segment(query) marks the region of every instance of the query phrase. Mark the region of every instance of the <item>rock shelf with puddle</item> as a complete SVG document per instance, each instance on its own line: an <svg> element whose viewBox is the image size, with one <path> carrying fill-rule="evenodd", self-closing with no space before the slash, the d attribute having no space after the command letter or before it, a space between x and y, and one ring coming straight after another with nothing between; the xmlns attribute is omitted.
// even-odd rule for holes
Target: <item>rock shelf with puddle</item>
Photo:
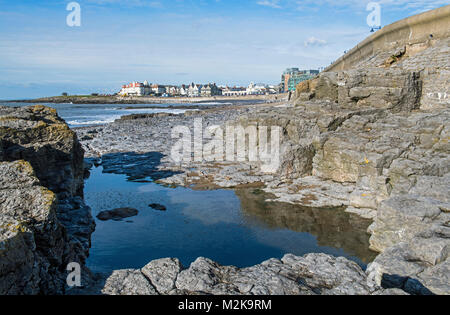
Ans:
<svg viewBox="0 0 450 315"><path fill-rule="evenodd" d="M148 200L154 201L155 205L163 205L172 211L142 211L127 224L114 221L98 221L96 230L92 236L92 246L87 264L93 272L109 272L120 269L140 268L150 261L165 257L177 257L184 266L188 266L199 257L206 257L224 265L231 265L241 268L252 266L271 258L281 259L285 254L303 255L310 253L322 253L349 258L364 268L377 254L369 250L369 236L366 231L371 222L356 215L347 213L341 208L316 208L300 207L278 202L265 202L272 196L257 188L230 190L223 189L202 191L182 187L170 188L153 183L134 182L125 174L109 174L101 167L91 169L91 177L86 181L85 197L91 208L95 217L102 208L127 207L141 209L148 206Z"/></svg>

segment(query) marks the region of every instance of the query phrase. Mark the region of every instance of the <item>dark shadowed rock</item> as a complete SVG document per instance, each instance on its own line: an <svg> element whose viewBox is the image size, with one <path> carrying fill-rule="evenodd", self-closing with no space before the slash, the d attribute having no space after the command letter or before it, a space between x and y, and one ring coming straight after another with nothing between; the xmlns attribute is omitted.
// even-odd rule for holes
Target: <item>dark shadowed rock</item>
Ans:
<svg viewBox="0 0 450 315"><path fill-rule="evenodd" d="M0 288L0 294L61 294L65 292L66 266L72 262L80 262L82 269L89 252L91 234L95 227L90 208L83 203L83 151L74 132L70 130L63 120L58 117L55 110L44 106L31 106L18 108L0 107Z"/></svg>
<svg viewBox="0 0 450 315"><path fill-rule="evenodd" d="M117 208L117 209L105 211L100 212L97 216L98 219L104 221L112 220L116 221L120 221L120 220L138 215L139 211L135 209L131 208Z"/></svg>
<svg viewBox="0 0 450 315"><path fill-rule="evenodd" d="M150 204L149 207L155 210L160 211L165 211L168 209L165 206L160 204L154 203L155 204Z"/></svg>
<svg viewBox="0 0 450 315"><path fill-rule="evenodd" d="M50 292L58 292L62 286L62 281L58 268L63 262L63 254L71 250L69 243L64 234L64 229L57 219L56 214L57 204L55 194L41 186L30 164L24 161L0 163L0 188L0 237L0 294L39 294L44 287Z"/></svg>

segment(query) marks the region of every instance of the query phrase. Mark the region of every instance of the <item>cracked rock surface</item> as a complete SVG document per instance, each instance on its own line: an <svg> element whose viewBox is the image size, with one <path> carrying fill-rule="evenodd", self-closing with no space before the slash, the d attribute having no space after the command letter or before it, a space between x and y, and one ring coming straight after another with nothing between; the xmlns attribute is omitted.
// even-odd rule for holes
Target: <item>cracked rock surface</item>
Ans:
<svg viewBox="0 0 450 315"><path fill-rule="evenodd" d="M161 154L154 178L163 184L196 187L200 189L257 187L272 195L269 201L279 201L311 207L344 207L347 212L358 214L374 221L369 229L371 248L380 254L368 268L366 279L369 288L383 288L388 291L375 291L380 294L392 294L406 292L413 294L450 294L450 282L448 278L449 247L450 145L450 114L448 85L450 78L449 39L430 40L422 47L406 47L399 52L391 51L382 52L361 63L360 68L334 73L321 73L319 78L298 85L296 98L293 102L282 106L263 105L194 112L183 115L149 115L132 120L123 119L102 127L77 129L80 136L90 132L93 139L81 142L89 157L97 159L119 152L157 152ZM275 173L262 172L263 159L258 162L214 161L195 162L192 158L180 164L174 163L170 157L175 140L170 137L174 126L186 126L194 135L194 122L201 119L205 133L208 126L220 126L224 131L227 126L253 127L258 130L265 126L281 127L280 152L280 166ZM232 267L220 267L206 260L201 260L177 276L175 292L195 292L222 293L226 291L245 294L250 292L287 293L317 293L317 287L291 286L287 278L274 278L273 291L252 277L252 270L260 274L262 278L276 266L285 271L286 266L272 261L250 268L239 270ZM323 293L349 293L370 292L367 288L354 282L353 291L342 281L327 290L322 288ZM235 281L236 274L247 281L240 283ZM212 137L204 137L204 143L211 141ZM399 56L387 63L387 57ZM209 270L208 276L197 270ZM115 167L121 169L119 161Z"/></svg>
<svg viewBox="0 0 450 315"><path fill-rule="evenodd" d="M380 294L386 293L384 289L376 286L371 286L367 283L365 274L357 264L344 258L337 258L322 254L310 254L303 257L299 257L292 255L286 255L281 260L271 259L253 267L239 269L231 266L222 266L206 258L199 258L185 270L177 259L162 259L153 261L140 270L123 270L115 271L105 280L102 294L124 295L143 294L157 295L162 294L213 295L342 295L350 294L355 295Z"/></svg>
<svg viewBox="0 0 450 315"><path fill-rule="evenodd" d="M450 199L450 174L449 39L429 40L421 49L408 47L384 52L360 63L359 68L335 73L321 73L318 78L299 85L295 101L281 106L260 105L213 109L177 115L141 115L126 117L108 125L76 129L82 143L53 110L42 106L19 108L0 107L0 294L64 294L65 265L73 260L83 264L88 254L94 224L89 207L83 203L83 179L86 166L103 164L106 172L124 174L132 181L149 177L163 184L196 187L201 189L254 187L271 194L271 200L311 207L340 207L374 221L369 230L371 248L380 253L365 271L348 259L320 254L310 254L303 257L289 255L246 268L220 265L206 258L199 258L186 269L174 258L157 260L138 270L118 270L109 275L91 275L86 271L90 286L69 293L125 295L186 294L302 294L307 295L326 294L450 294ZM191 160L176 164L171 158L171 150L178 139L172 139L172 129L178 126L187 127L193 136L195 121L202 123L204 145L213 139L206 131L208 127L242 126L260 130L265 126L281 128L279 167L272 173L263 168L268 156L255 162L219 161L208 162L212 155L205 154L203 162ZM83 163L83 146L89 159Z"/></svg>
<svg viewBox="0 0 450 315"><path fill-rule="evenodd" d="M72 262L78 262L83 266L89 252L91 235L95 226L90 209L83 201L83 151L74 132L58 117L55 110L42 106L31 106L22 108L0 107L0 276L0 294L61 294L65 293L66 277L65 267Z"/></svg>

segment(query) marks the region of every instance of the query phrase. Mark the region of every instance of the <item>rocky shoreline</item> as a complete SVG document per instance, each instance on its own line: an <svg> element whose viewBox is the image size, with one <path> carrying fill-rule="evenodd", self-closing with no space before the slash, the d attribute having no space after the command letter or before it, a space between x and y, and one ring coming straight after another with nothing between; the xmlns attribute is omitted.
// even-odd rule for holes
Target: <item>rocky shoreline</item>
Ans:
<svg viewBox="0 0 450 315"><path fill-rule="evenodd" d="M161 114L129 116L104 126L76 129L77 136L49 107L37 106L17 109L0 107L0 166L2 170L0 226L0 294L306 294L450 294L450 126L450 113L447 95L450 75L449 62L449 39L430 42L427 48L386 66L384 53L359 64L357 70L321 74L318 78L299 85L295 101L281 105L262 105L212 109L179 115ZM65 291L65 264L75 261L84 264L94 224L90 211L83 201L83 180L85 170L95 164L103 166L107 172L126 175L133 180L151 178L159 183L203 189L257 187L273 197L266 202L277 201L313 207L341 207L374 221L369 230L371 248L380 253L365 271L349 260L314 253L303 257L287 255L282 260L272 259L250 268L223 267L205 258L199 258L186 270L175 258L152 261L140 270L118 270L109 275L92 275L86 270L86 288ZM193 131L194 121L201 119L203 126L276 126L281 128L280 169L274 174L261 172L261 162L186 162L177 165L170 158L174 141L170 135L175 126L184 126ZM150 159L150 153L159 154L156 160ZM87 160L83 163L83 149Z"/></svg>
<svg viewBox="0 0 450 315"><path fill-rule="evenodd" d="M377 160L387 158L368 155L369 164L365 161L367 153L354 152L355 166L360 167L353 174L338 164L329 168L332 172L321 176L313 175L316 157L305 159L303 146L293 150L300 158L292 169L302 175L287 173L282 176L258 173L258 165L247 163L191 163L180 166L170 162L170 134L171 126L181 125L192 126L195 117L202 117L206 126L234 119L242 119L243 115L255 116L257 111L265 111L255 107L240 111L219 113L215 111L208 113L202 112L185 115L154 115L135 120L124 119L105 127L79 130L80 137L88 133L92 140L82 141L88 155L100 164L99 156L108 156L105 170L127 175L139 180L140 176L149 176L163 184L178 185L203 189L257 187L274 196L272 200L315 207L345 207L347 211L375 220L370 229L372 249L382 252L369 267L367 276L380 286L408 289L408 293L423 294L433 292L438 294L447 293L446 289L441 292L440 286L448 287L449 282L446 274L448 250L448 198L449 177L444 169L441 176L420 175L440 159L423 161L423 171L419 170L412 183L403 181L411 178L409 173L400 174L397 182L378 179ZM132 159L110 164L115 152L145 152L149 150L164 153L157 169L144 172L138 162ZM416 124L413 114L406 119L401 115L381 115L379 132L385 137L393 135L393 131L382 130L387 123L382 123L384 119L408 120L412 122L406 129ZM443 112L438 115L432 114L428 116L421 113L418 117L434 120L438 117L435 127L438 135L449 116L449 112ZM302 108L265 108L271 115L275 113L298 117ZM357 176L361 173L368 177L358 182L336 181L336 177ZM364 133L364 128L354 128L363 115L358 115L349 119L349 130ZM432 292L422 286L423 281L436 284ZM286 149L287 155L285 161L288 165L295 153ZM438 268L435 275L430 269L427 278L417 278L429 269ZM414 251L409 249L405 244L422 244ZM128 135L117 141L117 134ZM169 178L160 174L175 173ZM391 171L394 175L399 172L395 167ZM341 118L331 117L329 123ZM135 163L135 168L123 167ZM290 143L285 146L290 149L294 146ZM114 274L115 279L124 273ZM329 125L325 124L324 130L329 130ZM300 163L311 163L308 167ZM410 283L421 283L412 287ZM437 165L446 165L444 161ZM397 120L395 127L400 127ZM388 141L382 138L378 141Z"/></svg>
<svg viewBox="0 0 450 315"><path fill-rule="evenodd" d="M204 188L235 188L258 184L265 191L276 196L273 200L316 207L346 207L346 211L358 214L374 221L368 232L371 236L371 248L381 253L367 269L367 279L380 287L401 289L412 294L450 294L449 250L450 240L449 189L450 185L449 128L450 113L447 100L441 98L448 85L448 39L428 44L429 48L413 55L404 57L402 61L385 67L384 54L370 59L372 68L331 73L322 73L319 78L298 87L296 101L282 106L251 106L230 111L214 110L178 115L149 115L145 117L125 118L107 126L78 131L80 138L90 132L91 140L81 141L89 157L96 158L116 152L159 152L164 154L157 171L178 173L169 177L159 178L156 171L154 179L164 184ZM276 175L261 173L259 163L186 163L178 166L169 159L172 143L170 131L177 125L193 128L194 120L202 118L203 126L239 124L246 126L279 126L283 129L281 169Z"/></svg>
<svg viewBox="0 0 450 315"><path fill-rule="evenodd" d="M180 263L177 259L163 259L152 261L140 270L118 270L106 279L101 292L108 295L252 295L402 295L407 293L397 289L381 289L374 283L368 282L365 274L357 264L341 257L337 258L322 254L310 254L303 257L299 257L292 255L286 255L281 259L271 259L255 266L241 269L231 266L222 266L206 258L199 258L186 269Z"/></svg>
<svg viewBox="0 0 450 315"><path fill-rule="evenodd" d="M84 203L83 196L84 169L83 164L83 152L75 133L69 129L65 122L58 117L55 110L42 106L35 106L24 108L0 107L0 165L1 171L0 188L0 294L63 294L66 289L66 274L65 269L68 264L74 262L84 265L89 253L91 235L95 228L95 223L91 215L91 209ZM85 273L90 273L86 268Z"/></svg>

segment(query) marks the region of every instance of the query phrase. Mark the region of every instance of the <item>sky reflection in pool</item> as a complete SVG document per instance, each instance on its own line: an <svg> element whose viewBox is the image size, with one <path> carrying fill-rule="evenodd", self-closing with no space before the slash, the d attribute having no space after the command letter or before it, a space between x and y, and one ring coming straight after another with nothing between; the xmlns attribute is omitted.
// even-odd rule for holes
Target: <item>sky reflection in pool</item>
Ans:
<svg viewBox="0 0 450 315"><path fill-rule="evenodd" d="M92 169L90 178L86 180L85 197L95 217L100 211L123 207L131 207L139 210L139 215L119 222L111 221L103 222L97 220L96 230L92 236L92 244L88 266L95 272L107 272L118 269L140 268L155 259L170 257L179 258L183 265L187 266L200 256L212 259L223 265L232 265L240 267L252 266L270 258L280 258L287 253L302 255L313 252L320 252L350 258L362 266L374 259L375 254L368 249L368 235L365 231L371 222L337 209L312 209L280 203L265 203L266 195L259 190L252 189L235 191L231 190L197 191L185 188L168 188L152 183L140 183L127 181L127 175L105 174L100 167ZM154 203L162 204L167 207L167 211L156 211L148 206Z"/></svg>

